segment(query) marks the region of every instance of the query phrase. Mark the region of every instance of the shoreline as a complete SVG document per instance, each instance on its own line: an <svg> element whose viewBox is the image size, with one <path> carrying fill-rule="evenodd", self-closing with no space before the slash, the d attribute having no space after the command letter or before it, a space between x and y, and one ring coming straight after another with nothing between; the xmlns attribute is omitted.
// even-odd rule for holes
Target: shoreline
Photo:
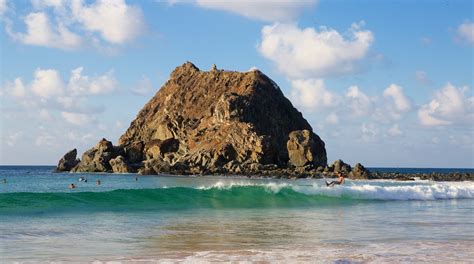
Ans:
<svg viewBox="0 0 474 264"><path fill-rule="evenodd" d="M125 173L103 172L67 172L71 174L89 174L112 175L128 175L144 177L149 176L176 177L190 178L203 177L223 177L228 178L261 179L280 179L285 180L308 179L326 179L324 178L333 179L338 177L331 173L317 173L312 175L302 174L296 174L292 175L273 173L266 171L258 173L238 174L219 173L199 174L185 174L169 172L165 173L155 174ZM408 181L425 180L439 182L451 182L474 181L474 173L464 172L442 173L408 173L392 172L388 173L382 172L372 172L369 177L364 179L360 178L347 178L350 180L369 180L367 181L378 180ZM53 172L60 173L66 173L64 172L57 172L53 170Z"/></svg>
<svg viewBox="0 0 474 264"><path fill-rule="evenodd" d="M317 171L313 170L303 171L299 171L288 169L260 170L246 173L212 172L193 174L182 171L164 171L158 174L141 174L137 172L118 173L116 172L79 172L59 171L55 170L56 166L52 165L0 165L0 169L6 169L18 167L22 168L35 167L42 167L50 169L52 172L61 173L92 174L115 175L132 175L136 176L157 175L169 177L217 177L215 176L242 178L271 179L302 179L306 178L311 179L335 178L334 172L328 171ZM376 168L367 168L367 174L362 178L347 177L347 179L354 180L385 180L408 181L420 180L443 181L474 181L474 169L470 168L402 168L378 167ZM406 172L406 170L424 170L427 172ZM434 172L437 170L452 170L452 172ZM390 172L384 172L379 170L390 170Z"/></svg>

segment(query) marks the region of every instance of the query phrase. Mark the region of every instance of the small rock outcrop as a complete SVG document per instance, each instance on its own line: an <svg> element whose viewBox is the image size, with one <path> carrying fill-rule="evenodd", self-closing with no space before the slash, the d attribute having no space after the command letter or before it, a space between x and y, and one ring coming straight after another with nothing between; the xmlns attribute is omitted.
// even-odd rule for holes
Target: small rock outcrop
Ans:
<svg viewBox="0 0 474 264"><path fill-rule="evenodd" d="M329 166L325 168L325 171L328 172L334 172L332 173L341 172L346 174L346 175L350 173L352 169L351 170L351 166L340 159L336 160Z"/></svg>
<svg viewBox="0 0 474 264"><path fill-rule="evenodd" d="M73 149L65 154L60 160L58 163L56 170L59 171L69 171L77 165L80 161L80 160L76 158L77 156L77 149Z"/></svg>
<svg viewBox="0 0 474 264"><path fill-rule="evenodd" d="M370 173L364 166L359 163L357 163L349 174L349 178L352 179L369 179L371 178L371 174Z"/></svg>
<svg viewBox="0 0 474 264"><path fill-rule="evenodd" d="M210 71L201 71L194 65L188 62L172 71L170 78L149 102L142 109L126 131L120 138L117 146L104 139L93 148L84 153L81 162L71 171L112 172L137 171L144 174L170 173L189 174L258 174L265 166L280 170L304 171L307 175L309 169L327 166L327 160L324 142L313 131L310 125L283 94L279 87L261 71L240 72L220 70L214 64Z"/></svg>
<svg viewBox="0 0 474 264"><path fill-rule="evenodd" d="M109 162L111 160L117 157L120 153L120 147L114 147L111 142L104 138L98 142L96 146L86 151L82 156L81 161L70 171L77 172L113 172L112 167Z"/></svg>

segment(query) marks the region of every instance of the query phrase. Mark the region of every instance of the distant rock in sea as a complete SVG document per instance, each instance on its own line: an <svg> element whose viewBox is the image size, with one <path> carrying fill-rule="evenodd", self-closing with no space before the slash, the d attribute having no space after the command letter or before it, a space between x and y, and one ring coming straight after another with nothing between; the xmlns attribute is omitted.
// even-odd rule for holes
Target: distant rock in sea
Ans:
<svg viewBox="0 0 474 264"><path fill-rule="evenodd" d="M149 102L142 109L126 131L120 138L117 146L113 146L111 142L103 139L94 147L84 153L80 161L76 165L68 152L57 167L57 171L90 172L138 172L144 174L173 173L178 174L259 174L263 171L285 174L299 174L327 166L327 157L324 143L299 112L284 95L276 83L258 70L243 72L219 70L214 64L210 71L200 71L193 63L188 62L172 71L170 78Z"/></svg>

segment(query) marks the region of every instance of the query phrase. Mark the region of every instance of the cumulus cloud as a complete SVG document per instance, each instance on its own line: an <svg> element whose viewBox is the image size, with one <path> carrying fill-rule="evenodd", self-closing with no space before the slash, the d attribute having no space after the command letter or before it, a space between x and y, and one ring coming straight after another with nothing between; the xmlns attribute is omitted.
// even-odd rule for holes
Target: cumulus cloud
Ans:
<svg viewBox="0 0 474 264"><path fill-rule="evenodd" d="M349 108L351 116L364 116L372 112L374 106L373 99L361 91L358 86L352 86L347 89L345 96L346 101L345 105Z"/></svg>
<svg viewBox="0 0 474 264"><path fill-rule="evenodd" d="M65 2L64 0L31 0L31 3L34 8L39 9L47 7L61 8L64 6Z"/></svg>
<svg viewBox="0 0 474 264"><path fill-rule="evenodd" d="M12 38L25 44L34 45L64 49L75 49L81 46L82 40L80 36L70 31L63 23L53 26L45 12L34 12L27 15L24 20L26 27L26 33L15 33L10 30L7 30Z"/></svg>
<svg viewBox="0 0 474 264"><path fill-rule="evenodd" d="M468 87L462 87L458 88L448 82L444 87L439 90L435 91L432 99L429 103L422 105L418 111L418 116L422 125L429 126L438 126L454 124L461 124L466 123L471 125L474 121L474 97L467 91L469 91Z"/></svg>
<svg viewBox="0 0 474 264"><path fill-rule="evenodd" d="M15 40L23 44L57 48L68 50L77 49L86 45L91 45L103 49L101 46L102 42L114 45L120 45L131 41L143 33L145 29L144 17L141 9L137 6L131 5L127 5L124 0L98 0L92 3L86 4L81 0L64 1L60 0L32 0L32 5L35 10L24 17L22 22L26 25L26 32L14 32L12 25L14 20L9 19L6 28L7 33Z"/></svg>
<svg viewBox="0 0 474 264"><path fill-rule="evenodd" d="M82 75L83 67L79 67L71 71L71 76L68 83L68 88L70 92L74 95L102 94L109 93L113 91L117 88L118 84L114 76L113 71L110 71L103 75L92 77Z"/></svg>
<svg viewBox="0 0 474 264"><path fill-rule="evenodd" d="M389 136L396 137L403 135L403 133L400 128L398 124L394 124L393 126L389 128L388 133Z"/></svg>
<svg viewBox="0 0 474 264"><path fill-rule="evenodd" d="M251 0L229 1L203 0L196 0L196 4L201 7L210 9L221 10L230 12L253 19L270 22L281 21L292 21L303 11L316 5L317 0L301 0L297 1L285 0L276 1L272 0ZM174 0L170 3L176 3L176 1Z"/></svg>
<svg viewBox="0 0 474 264"><path fill-rule="evenodd" d="M336 106L340 100L338 96L334 93L330 91L325 87L324 80L320 79L309 79L305 80L301 79L302 80L295 80L291 81L292 90L291 95L292 100L295 104L304 108L309 111L312 111L325 108L330 108Z"/></svg>
<svg viewBox="0 0 474 264"><path fill-rule="evenodd" d="M61 116L69 123L79 125L94 120L93 115L104 111L104 107L100 106L88 105L88 97L110 93L119 87L112 70L102 75L90 76L83 74L83 67L79 67L71 71L71 75L69 81L65 82L58 71L54 69L37 69L34 73L34 77L28 84L24 84L21 78L17 78L12 82L7 81L2 89L16 103L29 111L37 111L39 117L43 120L52 120L52 116L48 110L61 112Z"/></svg>
<svg viewBox="0 0 474 264"><path fill-rule="evenodd" d="M391 84L384 90L383 95L385 98L389 99L392 105L391 108L395 114L397 114L411 110L411 103L409 99L407 98L403 92L403 88L395 84Z"/></svg>
<svg viewBox="0 0 474 264"><path fill-rule="evenodd" d="M131 40L143 33L144 27L144 20L142 11L139 7L126 4L124 0L109 1L105 0L100 0L90 5L86 5L80 0L72 1L71 8L73 16L87 31L99 33L103 39L111 43L118 44L122 44Z"/></svg>
<svg viewBox="0 0 474 264"><path fill-rule="evenodd" d="M335 30L327 27L322 27L318 30L311 28L300 29L296 24L286 24L276 23L272 25L266 26L261 30L262 37L261 41L258 45L258 50L262 56L274 62L279 71L293 79L300 78L318 78L328 76L349 74L358 71L357 62L365 58L371 45L374 40L374 37L371 31L362 29L364 23L362 22L357 24L353 24L347 33L347 37Z"/></svg>
<svg viewBox="0 0 474 264"><path fill-rule="evenodd" d="M13 96L13 97L20 98L24 97L26 94L26 89L21 79L22 78L17 78L12 82L7 82L5 86L5 90Z"/></svg>
<svg viewBox="0 0 474 264"><path fill-rule="evenodd" d="M58 71L53 69L48 69L44 70L40 69L37 69L34 74L35 78L31 84L30 83L31 90L33 93L43 98L48 98L62 94L65 86L63 80L62 80Z"/></svg>
<svg viewBox="0 0 474 264"><path fill-rule="evenodd" d="M466 21L458 26L457 30L457 34L460 39L465 41L471 44L474 44L474 23Z"/></svg>
<svg viewBox="0 0 474 264"><path fill-rule="evenodd" d="M75 125L83 125L88 123L92 121L93 119L93 118L86 114L69 112L61 112L62 117L68 122Z"/></svg>
<svg viewBox="0 0 474 264"><path fill-rule="evenodd" d="M372 142L377 141L380 130L375 124L371 123L363 123L361 127L361 132L362 136L361 137L363 141L368 142Z"/></svg>

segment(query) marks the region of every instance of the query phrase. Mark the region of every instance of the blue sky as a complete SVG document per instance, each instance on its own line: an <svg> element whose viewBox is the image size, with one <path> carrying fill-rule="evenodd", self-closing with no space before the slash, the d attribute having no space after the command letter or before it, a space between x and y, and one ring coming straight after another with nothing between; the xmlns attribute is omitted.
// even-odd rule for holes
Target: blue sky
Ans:
<svg viewBox="0 0 474 264"><path fill-rule="evenodd" d="M75 147L82 153L103 137L115 142L145 103L156 93L175 67L189 60L205 71L214 63L222 69L246 71L255 66L276 81L287 96L311 124L314 130L326 143L329 162L339 158L349 163L361 162L367 166L432 167L474 167L474 65L474 9L472 1L317 1L272 1L268 0L218 1L203 0L189 1L80 1L46 0L16 1L0 0L0 65L0 164L54 164L66 151Z"/></svg>

